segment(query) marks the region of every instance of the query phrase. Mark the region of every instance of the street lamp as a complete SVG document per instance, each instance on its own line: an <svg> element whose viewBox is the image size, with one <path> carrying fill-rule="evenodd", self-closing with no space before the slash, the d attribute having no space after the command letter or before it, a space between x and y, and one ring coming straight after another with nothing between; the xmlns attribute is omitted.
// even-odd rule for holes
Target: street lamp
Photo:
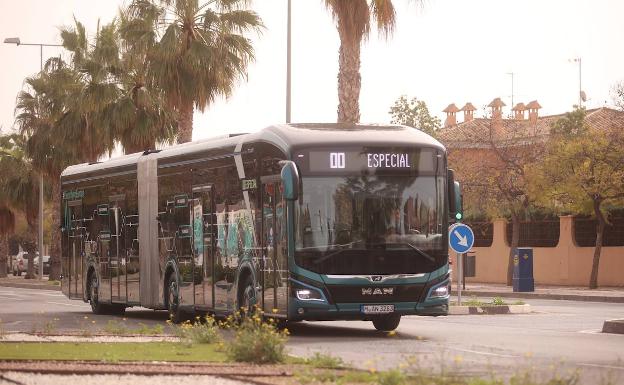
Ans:
<svg viewBox="0 0 624 385"><path fill-rule="evenodd" d="M44 187L43 174L40 174L39 183L39 195L38 230L39 267L39 278L43 280L43 253L43 205L44 205L43 201ZM56 44L32 43L22 43L19 37L13 37L11 38L5 38L3 43L10 44L14 44L18 46L22 45L27 46L40 46L40 71L43 71L43 47L62 47L62 45Z"/></svg>
<svg viewBox="0 0 624 385"><path fill-rule="evenodd" d="M579 77L579 108L582 107L582 103L587 99L585 92L582 89L582 65L581 57L571 59L568 61L578 63Z"/></svg>
<svg viewBox="0 0 624 385"><path fill-rule="evenodd" d="M291 0L288 0L287 5L287 60L286 83L286 123L291 123Z"/></svg>

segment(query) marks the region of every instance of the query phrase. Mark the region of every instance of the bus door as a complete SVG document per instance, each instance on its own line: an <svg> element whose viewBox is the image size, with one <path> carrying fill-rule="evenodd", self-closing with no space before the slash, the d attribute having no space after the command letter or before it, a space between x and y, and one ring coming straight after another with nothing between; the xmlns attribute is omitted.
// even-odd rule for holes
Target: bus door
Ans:
<svg viewBox="0 0 624 385"><path fill-rule="evenodd" d="M109 214L110 244L109 242L109 256L111 283L111 300L114 302L126 302L127 298L126 265L127 265L125 247L123 216L125 209L125 196L120 195L110 197Z"/></svg>
<svg viewBox="0 0 624 385"><path fill-rule="evenodd" d="M62 252L65 257L63 265L63 279L67 284L69 298L83 298L83 266L84 262L83 241L84 227L83 223L82 200L73 200L65 203L65 221L64 225L65 229L67 249Z"/></svg>
<svg viewBox="0 0 624 385"><path fill-rule="evenodd" d="M278 176L263 178L262 189L262 213L263 217L262 256L261 268L263 273L263 310L268 314L287 315L288 295L287 283L288 279L287 239L286 230L286 202L283 198L282 184Z"/></svg>
<svg viewBox="0 0 624 385"><path fill-rule="evenodd" d="M195 304L202 307L213 308L213 289L212 285L213 281L213 234L214 228L213 219L214 215L213 204L213 191L211 185L193 186L193 197L191 211L191 224L193 235L192 247L195 269Z"/></svg>

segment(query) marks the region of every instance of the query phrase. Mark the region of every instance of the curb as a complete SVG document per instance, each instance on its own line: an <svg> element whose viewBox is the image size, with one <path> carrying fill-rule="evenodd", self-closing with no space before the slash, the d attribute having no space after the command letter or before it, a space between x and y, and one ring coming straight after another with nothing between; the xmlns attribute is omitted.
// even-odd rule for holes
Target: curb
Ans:
<svg viewBox="0 0 624 385"><path fill-rule="evenodd" d="M56 291L60 291L61 289L60 285L54 285L42 283L35 283L29 284L31 283L5 282L0 282L0 287L24 288L28 289L47 290Z"/></svg>
<svg viewBox="0 0 624 385"><path fill-rule="evenodd" d="M528 303L523 305L501 305L469 306L450 306L449 309L448 315L468 315L483 314L487 315L502 314L526 314L531 313L531 307Z"/></svg>
<svg viewBox="0 0 624 385"><path fill-rule="evenodd" d="M587 295L565 294L540 293L514 292L497 292L473 290L462 290L462 295L470 296L493 297L512 298L535 299L569 300L576 301L601 302L614 303L624 303L624 297L620 296L616 297Z"/></svg>
<svg viewBox="0 0 624 385"><path fill-rule="evenodd" d="M602 333L624 334L624 319L616 319L612 320L606 320L603 325Z"/></svg>

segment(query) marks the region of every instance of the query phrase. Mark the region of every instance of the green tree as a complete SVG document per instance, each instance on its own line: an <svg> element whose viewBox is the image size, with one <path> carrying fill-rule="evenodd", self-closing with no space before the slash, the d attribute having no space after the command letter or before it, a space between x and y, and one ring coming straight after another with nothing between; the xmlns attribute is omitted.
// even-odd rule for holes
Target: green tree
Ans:
<svg viewBox="0 0 624 385"><path fill-rule="evenodd" d="M9 206L22 212L27 220L29 230L26 237L21 240L21 244L31 257L28 261L26 279L34 278L34 258L37 248L36 244L39 186L39 176L34 170L30 161L25 154L25 137L17 135L0 136L0 195Z"/></svg>
<svg viewBox="0 0 624 385"><path fill-rule="evenodd" d="M608 213L611 208L624 205L624 134L621 124L616 124L615 118L601 129L590 127L585 120L585 108L577 108L555 122L551 128L551 136L547 155L539 167L533 170L535 183L532 189L532 195L539 199L546 205L553 205L559 209L580 213L591 213L597 220L595 248L589 282L589 288L593 289L598 287L598 273L605 226L609 224Z"/></svg>
<svg viewBox="0 0 624 385"><path fill-rule="evenodd" d="M391 123L400 124L416 128L430 135L435 136L437 130L441 128L441 123L440 119L430 114L425 102L417 99L415 97L408 101L407 96L403 95L395 101L389 112L392 117Z"/></svg>
<svg viewBox="0 0 624 385"><path fill-rule="evenodd" d="M249 32L259 32L263 25L261 20L255 12L246 8L248 0L211 0L200 5L199 0L134 0L129 6L126 14L131 27L126 30L135 41L149 42L152 38L156 43L150 50L147 57L151 82L165 93L168 104L176 109L178 118L178 142L192 141L193 116L194 108L202 111L218 97L231 95L236 82L245 76L248 64L254 59L254 51L250 39L245 36Z"/></svg>
<svg viewBox="0 0 624 385"><path fill-rule="evenodd" d="M369 36L372 22L376 25L381 35L387 38L391 35L395 27L396 17L394 6L391 0L325 0L325 5L332 15L335 21L340 39L338 83L338 97L339 101L337 122L342 123L356 123L360 121L359 100L361 85L360 65L361 67L360 52L362 41Z"/></svg>

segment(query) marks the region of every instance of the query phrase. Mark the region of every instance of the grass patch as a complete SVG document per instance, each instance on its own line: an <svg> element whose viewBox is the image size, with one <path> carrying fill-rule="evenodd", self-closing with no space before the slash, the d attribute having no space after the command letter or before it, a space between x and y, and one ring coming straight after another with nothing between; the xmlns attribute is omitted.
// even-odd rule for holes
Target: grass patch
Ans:
<svg viewBox="0 0 624 385"><path fill-rule="evenodd" d="M258 312L253 315L246 317L234 326L235 333L234 339L228 342L225 348L228 357L233 361L254 363L258 364L275 363L281 363L285 361L286 356L284 352L286 342L288 338L288 330L278 330L276 320L272 319L263 322L261 315Z"/></svg>
<svg viewBox="0 0 624 385"><path fill-rule="evenodd" d="M213 317L208 316L203 318L199 317L196 318L196 322L187 321L180 325L172 324L169 320L168 322L171 326L175 334L180 338L181 342L187 345L198 344L209 344L221 342L221 337L218 324Z"/></svg>
<svg viewBox="0 0 624 385"><path fill-rule="evenodd" d="M333 356L329 354L325 354L316 352L310 358L305 359L304 363L313 367L318 368L336 369L345 367L344 362L340 357Z"/></svg>
<svg viewBox="0 0 624 385"><path fill-rule="evenodd" d="M522 300L519 300L515 301L511 304L514 305L525 305L526 303L526 302Z"/></svg>
<svg viewBox="0 0 624 385"><path fill-rule="evenodd" d="M44 343L35 343L27 342L11 343L3 342L0 346L0 360L74 360L97 361L180 361L203 362L223 362L227 360L224 353L217 351L216 346L206 344L187 346L175 342L119 343L93 343L89 342L69 343L62 342Z"/></svg>
<svg viewBox="0 0 624 385"><path fill-rule="evenodd" d="M3 325L1 318L0 321L0 340L4 339L5 338L6 332Z"/></svg>

